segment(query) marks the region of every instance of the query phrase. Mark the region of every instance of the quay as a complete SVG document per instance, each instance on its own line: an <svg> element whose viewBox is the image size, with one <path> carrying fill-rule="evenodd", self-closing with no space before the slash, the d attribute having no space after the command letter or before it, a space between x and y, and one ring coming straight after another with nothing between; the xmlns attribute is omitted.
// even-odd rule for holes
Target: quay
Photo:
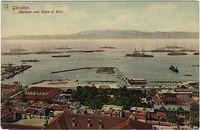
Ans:
<svg viewBox="0 0 200 130"><path fill-rule="evenodd" d="M28 69L32 67L31 65L24 65L16 66L12 65L8 64L10 65L2 66L2 70L1 75L2 76L1 80L8 79L13 77L18 74L19 74Z"/></svg>
<svg viewBox="0 0 200 130"><path fill-rule="evenodd" d="M153 83L181 83L181 81L150 81Z"/></svg>
<svg viewBox="0 0 200 130"><path fill-rule="evenodd" d="M147 89L145 90L154 89L160 89L159 85L160 86L162 84L172 84L183 83L180 81L149 81L154 84L153 86L144 84L132 84L129 82L129 78L122 72L121 72L119 68L115 67L83 67L81 68L75 68L63 70L51 72L53 74L67 72L73 71L86 70L97 68L97 69L99 68L113 68L114 70L122 81L125 86L129 89L135 89L140 90ZM104 73L108 71L109 70L105 69L104 71L102 70ZM164 87L162 88L167 88L165 87Z"/></svg>

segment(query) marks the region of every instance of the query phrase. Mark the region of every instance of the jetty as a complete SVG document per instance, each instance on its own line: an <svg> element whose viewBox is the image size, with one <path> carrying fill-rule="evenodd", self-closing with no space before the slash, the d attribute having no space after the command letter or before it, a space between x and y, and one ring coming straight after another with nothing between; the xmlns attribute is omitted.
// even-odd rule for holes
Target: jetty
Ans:
<svg viewBox="0 0 200 130"><path fill-rule="evenodd" d="M130 84L127 77L116 67L115 68L116 72L118 73L121 78L126 84L128 86L132 85Z"/></svg>
<svg viewBox="0 0 200 130"><path fill-rule="evenodd" d="M80 68L69 69L58 71L51 72L52 74L57 73L67 72L74 71L83 70L87 69L85 70L90 69L96 68L94 67L84 67Z"/></svg>

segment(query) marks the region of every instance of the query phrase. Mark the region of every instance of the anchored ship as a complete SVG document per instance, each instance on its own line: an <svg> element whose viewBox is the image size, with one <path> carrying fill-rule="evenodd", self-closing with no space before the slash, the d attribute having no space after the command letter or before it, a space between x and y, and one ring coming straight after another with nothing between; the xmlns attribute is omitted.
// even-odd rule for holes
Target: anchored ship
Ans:
<svg viewBox="0 0 200 130"><path fill-rule="evenodd" d="M70 55L53 55L52 57L56 58L61 57L70 57Z"/></svg>
<svg viewBox="0 0 200 130"><path fill-rule="evenodd" d="M107 49L117 49L115 47L109 46L103 46L100 48Z"/></svg>
<svg viewBox="0 0 200 130"><path fill-rule="evenodd" d="M181 52L170 52L167 54L173 56L180 55L187 55L187 53Z"/></svg>
<svg viewBox="0 0 200 130"><path fill-rule="evenodd" d="M199 55L199 52L194 52L193 55Z"/></svg>
<svg viewBox="0 0 200 130"><path fill-rule="evenodd" d="M135 51L131 54L126 54L127 57L155 57L153 55L145 54L143 50L141 51L143 52L137 51L135 48Z"/></svg>
<svg viewBox="0 0 200 130"><path fill-rule="evenodd" d="M32 59L28 60L21 60L21 62L41 62L39 60L35 59Z"/></svg>

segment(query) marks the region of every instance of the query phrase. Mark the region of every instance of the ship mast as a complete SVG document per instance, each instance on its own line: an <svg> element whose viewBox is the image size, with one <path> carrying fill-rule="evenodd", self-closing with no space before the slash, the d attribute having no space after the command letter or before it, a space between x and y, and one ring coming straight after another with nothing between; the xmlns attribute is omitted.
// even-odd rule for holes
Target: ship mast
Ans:
<svg viewBox="0 0 200 130"><path fill-rule="evenodd" d="M135 47L134 52L134 54L137 54L137 51Z"/></svg>
<svg viewBox="0 0 200 130"><path fill-rule="evenodd" d="M142 47L142 53L144 56L144 49Z"/></svg>

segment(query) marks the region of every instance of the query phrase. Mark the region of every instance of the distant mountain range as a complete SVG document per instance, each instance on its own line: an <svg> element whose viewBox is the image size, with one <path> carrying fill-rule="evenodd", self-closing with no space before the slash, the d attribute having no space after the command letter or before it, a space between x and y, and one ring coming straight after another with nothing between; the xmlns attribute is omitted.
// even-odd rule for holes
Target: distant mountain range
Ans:
<svg viewBox="0 0 200 130"><path fill-rule="evenodd" d="M71 34L53 35L22 35L10 37L6 37L2 39L190 39L199 38L199 33L197 32L162 32L158 31L154 32L149 32L130 30L91 30L89 31L84 31L76 33Z"/></svg>

